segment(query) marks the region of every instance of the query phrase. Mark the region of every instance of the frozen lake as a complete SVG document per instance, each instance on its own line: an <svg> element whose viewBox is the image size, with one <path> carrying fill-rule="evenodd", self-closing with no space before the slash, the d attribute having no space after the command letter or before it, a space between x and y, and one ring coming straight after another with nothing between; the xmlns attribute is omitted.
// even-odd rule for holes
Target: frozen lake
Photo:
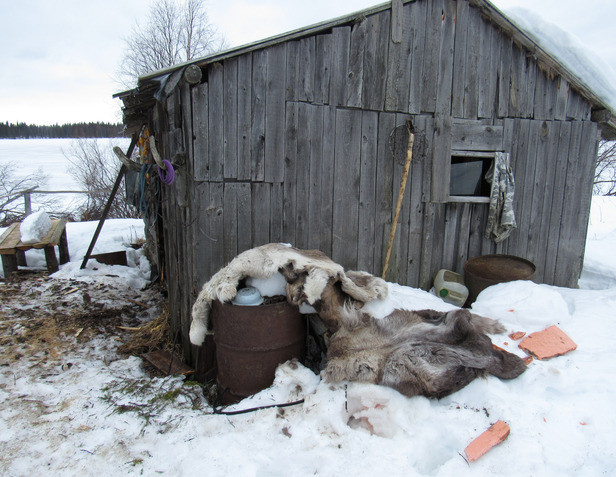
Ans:
<svg viewBox="0 0 616 477"><path fill-rule="evenodd" d="M68 169L70 165L69 159L72 148L78 139L0 139L0 165L7 164L14 164L16 168L15 177L26 178L35 175L40 169L46 178L46 184L40 184L38 189L48 191L68 190L73 191L84 190L82 186L73 178ZM84 194L33 194L32 199L33 210L40 206L42 199L52 196L57 200L58 210L51 212L70 211L76 208L84 198ZM102 151L109 151L110 160L117 160L111 151L114 145L118 145L124 148L128 146L129 139L102 138L97 140Z"/></svg>

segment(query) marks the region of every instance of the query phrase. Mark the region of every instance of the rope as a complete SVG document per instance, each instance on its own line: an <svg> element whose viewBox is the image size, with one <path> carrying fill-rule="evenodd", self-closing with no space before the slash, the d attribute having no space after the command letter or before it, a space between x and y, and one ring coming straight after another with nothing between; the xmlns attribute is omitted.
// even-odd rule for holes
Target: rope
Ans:
<svg viewBox="0 0 616 477"><path fill-rule="evenodd" d="M233 411L225 411L220 409L220 401L222 397L229 389L225 389L222 394L219 395L216 402L213 407L213 413L220 415L236 415L248 413L253 412L264 409L273 408L281 408L288 407L301 404L306 401L303 399L297 401L280 404L274 404L241 410Z"/></svg>
<svg viewBox="0 0 616 477"><path fill-rule="evenodd" d="M158 167L158 174L160 179L164 184L169 185L173 183L175 178L175 172L171 162L164 158L162 161L165 167Z"/></svg>
<svg viewBox="0 0 616 477"><path fill-rule="evenodd" d="M403 171L394 217L390 234L388 246L385 260L382 275L383 280L387 272L395 235L402 202L405 191L408 176L412 159L414 140L414 135L412 131L412 126L409 120L407 123L408 135L408 140L406 158Z"/></svg>

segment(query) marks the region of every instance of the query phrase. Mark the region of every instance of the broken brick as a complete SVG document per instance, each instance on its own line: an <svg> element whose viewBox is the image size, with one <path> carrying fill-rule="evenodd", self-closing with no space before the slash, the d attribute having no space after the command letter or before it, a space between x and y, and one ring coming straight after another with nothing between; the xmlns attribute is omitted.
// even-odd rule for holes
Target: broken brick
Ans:
<svg viewBox="0 0 616 477"><path fill-rule="evenodd" d="M514 332L508 335L511 340L517 341L523 338L526 334L526 332L520 331L516 331L518 332Z"/></svg>
<svg viewBox="0 0 616 477"><path fill-rule="evenodd" d="M499 420L474 440L466 447L465 452L469 461L471 462L480 458L493 447L504 441L510 433L510 428L504 421Z"/></svg>
<svg viewBox="0 0 616 477"><path fill-rule="evenodd" d="M570 339L562 330L554 325L542 331L533 333L520 342L519 347L539 359L546 359L562 355L577 348L577 344Z"/></svg>

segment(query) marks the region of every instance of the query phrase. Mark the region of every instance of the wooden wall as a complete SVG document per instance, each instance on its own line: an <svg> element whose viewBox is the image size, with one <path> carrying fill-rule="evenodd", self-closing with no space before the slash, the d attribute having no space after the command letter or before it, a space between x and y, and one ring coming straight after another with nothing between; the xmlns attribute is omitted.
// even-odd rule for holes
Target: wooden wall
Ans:
<svg viewBox="0 0 616 477"><path fill-rule="evenodd" d="M239 252L269 242L288 242L299 248L319 248L346 268L365 270L380 275L404 162L407 120L412 122L416 136L412 164L387 279L428 289L440 267L461 272L466 259L485 253L508 253L528 258L538 265L537 281L574 287L581 271L598 129L590 120L591 106L560 77L550 78L530 55L487 21L465 0L421 0L405 3L398 17L388 10L307 37L248 52L208 66L204 82L192 89L185 85L177 89L157 115L155 129L164 134L166 154L186 152L188 158L173 186L163 188L163 225L166 278L177 321L186 342L191 306L202 284ZM509 239L497 246L483 237L488 208L486 203L457 203L447 200L450 150L460 148L492 148L510 152L517 185L515 209L519 226ZM392 26L402 32L392 42Z"/></svg>

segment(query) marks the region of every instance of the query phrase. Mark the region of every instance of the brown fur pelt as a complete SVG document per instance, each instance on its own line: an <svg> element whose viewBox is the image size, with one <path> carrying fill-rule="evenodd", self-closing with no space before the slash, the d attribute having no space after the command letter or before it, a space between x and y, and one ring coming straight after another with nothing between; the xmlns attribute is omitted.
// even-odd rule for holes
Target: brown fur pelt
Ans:
<svg viewBox="0 0 616 477"><path fill-rule="evenodd" d="M515 378L527 369L522 359L515 355L499 349L494 349L487 334L504 332L504 328L496 321L473 314L463 308L447 312L397 310L382 319L375 318L361 311L363 303L347 295L340 284L335 279L331 279L321 294L321 299L312 305L333 334L327 356L327 363L324 373L328 382L351 381L379 384L389 386L408 396L422 395L433 398L441 398L464 387L477 377L484 376L488 373L503 379ZM288 283L287 296L291 302L298 304L303 302L303 275L282 271Z"/></svg>

